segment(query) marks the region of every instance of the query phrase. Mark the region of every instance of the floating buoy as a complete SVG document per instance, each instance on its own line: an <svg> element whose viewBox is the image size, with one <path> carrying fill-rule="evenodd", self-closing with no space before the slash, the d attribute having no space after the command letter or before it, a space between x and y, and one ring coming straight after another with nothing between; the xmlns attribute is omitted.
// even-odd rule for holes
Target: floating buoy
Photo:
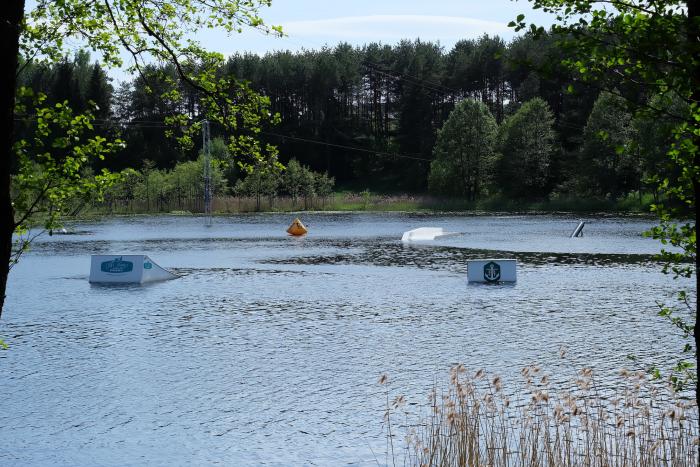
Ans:
<svg viewBox="0 0 700 467"><path fill-rule="evenodd" d="M296 236L300 236L306 234L308 231L299 218L295 218L291 225L290 226L287 230L287 232L291 235Z"/></svg>

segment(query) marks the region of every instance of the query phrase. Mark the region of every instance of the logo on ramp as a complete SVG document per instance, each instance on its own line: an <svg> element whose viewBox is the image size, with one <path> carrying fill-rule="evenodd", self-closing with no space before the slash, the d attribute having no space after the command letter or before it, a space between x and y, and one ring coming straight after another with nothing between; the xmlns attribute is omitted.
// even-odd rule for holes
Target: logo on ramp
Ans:
<svg viewBox="0 0 700 467"><path fill-rule="evenodd" d="M118 257L111 261L102 262L100 268L102 272L114 274L118 274L130 272L133 270L133 262L127 261L123 261L121 257Z"/></svg>

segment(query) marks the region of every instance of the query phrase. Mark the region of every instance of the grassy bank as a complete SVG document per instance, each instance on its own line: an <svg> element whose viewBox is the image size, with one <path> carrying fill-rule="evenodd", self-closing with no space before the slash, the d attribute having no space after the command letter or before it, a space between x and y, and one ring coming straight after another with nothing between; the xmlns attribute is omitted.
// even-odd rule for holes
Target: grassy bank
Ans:
<svg viewBox="0 0 700 467"><path fill-rule="evenodd" d="M644 197L640 201L636 196L614 201L610 200L588 199L562 198L540 201L506 199L499 197L486 198L470 202L462 199L437 197L429 195L375 195L368 192L356 194L336 194L330 205L332 210L373 211L446 212L459 211L504 212L625 212L634 213L648 213L651 203L651 197Z"/></svg>
<svg viewBox="0 0 700 467"><path fill-rule="evenodd" d="M213 212L219 214L261 212L328 211L403 212L563 212L586 213L648 213L652 200L650 196L631 196L619 200L560 198L539 201L515 200L496 197L482 199L472 202L461 199L436 197L431 195L393 194L376 194L366 190L362 192L345 192L335 193L328 197L309 197L305 198L277 197L271 198L265 197L223 196L215 197L213 201ZM194 213L201 213L204 209L203 202L200 198L183 199L128 200L114 200L104 203L94 205L85 213L102 214Z"/></svg>

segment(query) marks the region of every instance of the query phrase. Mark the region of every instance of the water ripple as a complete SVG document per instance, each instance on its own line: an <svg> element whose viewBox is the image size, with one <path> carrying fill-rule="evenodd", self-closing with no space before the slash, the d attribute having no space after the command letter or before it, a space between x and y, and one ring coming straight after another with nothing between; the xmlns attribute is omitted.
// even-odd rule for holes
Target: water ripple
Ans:
<svg viewBox="0 0 700 467"><path fill-rule="evenodd" d="M0 382L0 462L4 465L307 465L376 465L385 461L386 444L382 419L387 396L376 382L380 374L389 373L392 391L408 396L407 412L419 413L434 382L445 380L448 367L461 362L473 371L482 367L503 376L506 387L519 382L522 365L538 362L551 373L553 382L564 386L581 366L594 366L603 388L614 388L617 369L631 364L626 355L636 354L638 365L672 363L682 342L671 327L656 317L657 300L671 298L675 289L694 285L661 274L650 247L638 235L642 226L638 220L606 219L591 223L586 252L578 242L567 252L559 242L548 248L551 232L569 230L562 218L468 218L391 215L385 217L313 216L310 223L324 234L299 240L269 234L284 216L235 217L208 230L185 219L147 218L73 226L84 235L56 236L36 245L13 271L0 333L12 348L0 354L3 378ZM91 286L87 281L90 253L144 252L182 277L177 280L145 286ZM466 260L487 256L506 256L518 259L518 283L508 286L473 286L466 281ZM451 244L402 245L395 233L418 221L466 227L472 234ZM518 237L517 243L498 242L496 250L483 249L495 228L518 223L500 236ZM557 354L562 344L570 350L563 361Z"/></svg>

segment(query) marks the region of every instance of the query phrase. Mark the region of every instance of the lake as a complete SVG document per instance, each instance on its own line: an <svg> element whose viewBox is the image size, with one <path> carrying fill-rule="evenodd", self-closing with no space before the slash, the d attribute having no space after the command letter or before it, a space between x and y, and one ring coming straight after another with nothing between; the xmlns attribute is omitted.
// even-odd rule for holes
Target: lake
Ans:
<svg viewBox="0 0 700 467"><path fill-rule="evenodd" d="M675 291L694 283L664 275L653 258L660 244L641 235L654 221L647 218L590 217L581 238L569 238L580 218L562 215L496 216L303 213L310 234L302 238L287 237L285 230L295 215L270 214L215 217L210 228L198 217L172 216L117 218L68 225L69 235L41 236L11 273L0 335L11 347L0 353L0 464L25 466L168 465L384 465L387 449L383 418L387 389L376 382L383 373L389 375L391 393L407 395L409 411L420 412L430 388L447 380L449 367L457 363L502 375L506 386L520 384L519 369L538 362L556 382L570 381L576 370L590 365L603 385L614 388L617 370L655 363L668 367L683 344L676 330L656 316L658 300L671 301ZM145 254L182 277L175 280L141 286L88 284L90 254ZM515 285L468 285L467 259L488 257L517 258L519 279ZM401 244L402 232L424 226L440 227L464 235L418 244ZM558 357L561 346L568 348L566 360Z"/></svg>

